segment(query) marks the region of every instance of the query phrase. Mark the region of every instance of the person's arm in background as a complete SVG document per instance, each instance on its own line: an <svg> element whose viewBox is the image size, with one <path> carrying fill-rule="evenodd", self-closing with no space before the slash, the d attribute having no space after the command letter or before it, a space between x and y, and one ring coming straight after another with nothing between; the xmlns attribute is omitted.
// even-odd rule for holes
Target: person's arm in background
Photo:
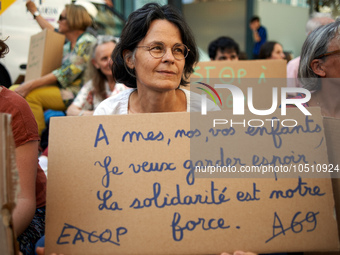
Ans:
<svg viewBox="0 0 340 255"><path fill-rule="evenodd" d="M69 116L89 116L93 115L94 111L90 109L93 104L93 93L92 80L91 80L86 83L83 86L79 92L71 105L67 108L66 115Z"/></svg>
<svg viewBox="0 0 340 255"><path fill-rule="evenodd" d="M14 228L16 235L19 236L28 227L34 216L36 208L36 196L35 192L36 188L36 179L38 159L38 141L29 141L15 149L16 157L16 163L19 175L20 187L20 192L18 196L16 206L13 212L13 216Z"/></svg>
<svg viewBox="0 0 340 255"><path fill-rule="evenodd" d="M40 15L36 15L38 11L37 7L36 7L35 3L30 0L28 0L26 3L27 10L35 17L35 19L39 25L42 29L55 30L55 28L45 19L39 14Z"/></svg>
<svg viewBox="0 0 340 255"><path fill-rule="evenodd" d="M61 67L55 70L48 74L36 79L25 82L19 86L15 88L15 92L22 96L22 97L26 97L30 91L43 86L50 85L59 84L62 89L66 89L75 79L79 78L87 66L87 62L89 58L90 51L93 41L83 41L76 44L76 45L72 52L66 60L62 62ZM91 38L95 39L92 35Z"/></svg>
<svg viewBox="0 0 340 255"><path fill-rule="evenodd" d="M67 116L92 116L94 111L88 110L84 110L78 107L74 104L72 103L68 108L66 112Z"/></svg>
<svg viewBox="0 0 340 255"><path fill-rule="evenodd" d="M261 38L257 30L258 29L251 30L253 31L253 38L255 42L260 42L261 40Z"/></svg>
<svg viewBox="0 0 340 255"><path fill-rule="evenodd" d="M22 97L26 97L29 92L35 89L43 86L57 84L57 78L53 73L49 73L49 74L43 76L39 78L25 82L15 89L15 92L22 96Z"/></svg>
<svg viewBox="0 0 340 255"><path fill-rule="evenodd" d="M106 5L112 8L114 7L113 2L112 4L112 0L105 0Z"/></svg>
<svg viewBox="0 0 340 255"><path fill-rule="evenodd" d="M259 35L258 30L257 32L258 26L257 28L256 23L250 23L250 28L252 31L253 39L256 43L257 42L261 41L261 37Z"/></svg>

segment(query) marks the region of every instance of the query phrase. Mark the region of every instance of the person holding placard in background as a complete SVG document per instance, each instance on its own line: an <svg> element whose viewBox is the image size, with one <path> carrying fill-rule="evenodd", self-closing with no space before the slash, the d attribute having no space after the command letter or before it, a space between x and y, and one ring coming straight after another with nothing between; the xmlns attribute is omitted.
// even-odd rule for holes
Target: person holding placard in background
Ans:
<svg viewBox="0 0 340 255"><path fill-rule="evenodd" d="M68 41L64 46L63 58L61 67L48 74L36 79L25 82L20 85L15 85L10 88L26 99L29 104L37 122L40 136L45 127L44 110L51 109L61 111L65 111L79 91L83 83L83 75L87 65L92 44L96 41L95 37L85 31L87 27L91 26L92 20L85 8L79 5L68 4L60 15L59 22L59 32L65 35Z"/></svg>
<svg viewBox="0 0 340 255"><path fill-rule="evenodd" d="M91 59L88 63L85 75L85 80L88 80L83 86L70 106L66 109L66 116L91 116L99 103L110 96L116 95L127 88L124 84L116 83L111 72L111 54L118 40L115 37L108 35L97 35L97 41L93 46L91 50ZM45 131L42 136L42 141L41 145L43 152L39 159L42 167L47 175L48 155L48 139L44 139Z"/></svg>
<svg viewBox="0 0 340 255"><path fill-rule="evenodd" d="M20 251L25 255L29 255L34 254L35 243L44 235L45 229L46 182L46 177L43 171L38 164L38 147L40 138L38 134L37 124L27 102L15 92L9 90L0 85L0 112L11 114L11 124L15 145L15 158L19 176L20 192L18 195L15 208L12 215L14 228L19 244ZM0 57L3 57L8 51L8 46L0 39Z"/></svg>
<svg viewBox="0 0 340 255"><path fill-rule="evenodd" d="M37 22L41 29L45 29L52 30L58 32L58 29L57 29L47 20L41 15L37 7L33 1L31 0L27 0L26 5L27 10L33 15L33 17ZM87 11L93 20L95 18L98 13L98 11L94 5L90 2L86 1L81 1L81 0L76 2L72 1L73 3L74 4L83 6ZM86 32L90 33L95 36L98 34L95 28L93 22L92 25L87 27Z"/></svg>
<svg viewBox="0 0 340 255"><path fill-rule="evenodd" d="M92 26L87 28L87 31L95 36L100 35L113 35L117 34L116 24L115 21L115 17L111 9L114 7L112 0L105 0L105 4L101 3L96 7L91 1L83 0L79 0L75 1L72 1L74 4L83 6L87 11L90 15L94 21ZM42 16L34 2L31 0L27 0L26 5L27 10L32 14L34 18L42 29L46 29L59 31L53 27L51 23Z"/></svg>

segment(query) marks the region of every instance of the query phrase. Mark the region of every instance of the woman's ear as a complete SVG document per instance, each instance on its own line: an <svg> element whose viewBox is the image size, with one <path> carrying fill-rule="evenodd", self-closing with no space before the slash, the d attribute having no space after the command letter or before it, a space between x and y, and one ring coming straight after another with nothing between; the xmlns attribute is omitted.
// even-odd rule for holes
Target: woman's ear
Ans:
<svg viewBox="0 0 340 255"><path fill-rule="evenodd" d="M96 61L94 60L96 59L91 59L91 62L96 69L99 69L100 68Z"/></svg>
<svg viewBox="0 0 340 255"><path fill-rule="evenodd" d="M123 53L123 57L125 62L128 68L129 67L130 69L134 69L135 65L134 67L133 54L133 52L129 50L124 50Z"/></svg>
<svg viewBox="0 0 340 255"><path fill-rule="evenodd" d="M326 74L324 70L324 68L322 64L323 64L323 61L320 59L315 59L311 62L310 66L314 73L321 77L327 76L326 75Z"/></svg>

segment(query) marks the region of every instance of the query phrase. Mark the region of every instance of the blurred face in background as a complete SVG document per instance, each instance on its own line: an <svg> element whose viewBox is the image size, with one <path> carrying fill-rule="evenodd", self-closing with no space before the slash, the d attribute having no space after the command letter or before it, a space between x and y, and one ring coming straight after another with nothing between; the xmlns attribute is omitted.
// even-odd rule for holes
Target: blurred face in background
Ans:
<svg viewBox="0 0 340 255"><path fill-rule="evenodd" d="M61 13L59 17L58 24L59 24L59 28L58 31L63 34L64 34L69 31L70 31L69 26L67 20L66 13L66 9L64 9Z"/></svg>
<svg viewBox="0 0 340 255"><path fill-rule="evenodd" d="M270 59L285 59L285 54L284 54L282 46L280 44L276 43L274 46Z"/></svg>
<svg viewBox="0 0 340 255"><path fill-rule="evenodd" d="M93 65L98 69L100 69L102 73L106 76L112 76L111 66L110 65L111 55L116 45L115 43L110 41L99 45L96 47L95 56L92 60Z"/></svg>
<svg viewBox="0 0 340 255"><path fill-rule="evenodd" d="M252 22L251 21L250 25L249 25L251 30L257 30L260 26L260 22L256 20Z"/></svg>
<svg viewBox="0 0 340 255"><path fill-rule="evenodd" d="M235 60L239 60L237 53L232 49L226 49L223 51L222 52L219 48L216 53L215 59L213 60L227 60L231 61Z"/></svg>

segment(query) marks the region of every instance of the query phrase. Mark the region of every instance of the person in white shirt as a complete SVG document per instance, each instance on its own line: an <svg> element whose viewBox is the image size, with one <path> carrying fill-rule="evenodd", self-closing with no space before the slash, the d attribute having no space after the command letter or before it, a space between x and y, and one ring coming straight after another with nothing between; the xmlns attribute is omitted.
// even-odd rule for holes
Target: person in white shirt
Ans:
<svg viewBox="0 0 340 255"><path fill-rule="evenodd" d="M67 116L72 116L93 115L93 113L96 108L102 101L110 96L116 95L126 89L125 85L120 83L116 83L113 77L110 64L111 58L111 54L117 44L116 40L113 36L106 35L102 36L98 36L97 41L94 45L92 50L91 59L89 62L87 70L87 76L91 78L81 89L77 96L67 110Z"/></svg>
<svg viewBox="0 0 340 255"><path fill-rule="evenodd" d="M171 112L200 111L200 95L192 93L185 89L179 88L188 84L189 77L194 70L193 67L198 61L198 50L194 38L190 29L180 14L170 6L159 6L158 4L150 3L139 9L131 14L121 34L120 41L117 45L112 54L113 64L112 71L116 80L132 88L114 97L104 100L96 109L94 115L128 114L141 113ZM219 108L209 101L207 110L218 110Z"/></svg>

